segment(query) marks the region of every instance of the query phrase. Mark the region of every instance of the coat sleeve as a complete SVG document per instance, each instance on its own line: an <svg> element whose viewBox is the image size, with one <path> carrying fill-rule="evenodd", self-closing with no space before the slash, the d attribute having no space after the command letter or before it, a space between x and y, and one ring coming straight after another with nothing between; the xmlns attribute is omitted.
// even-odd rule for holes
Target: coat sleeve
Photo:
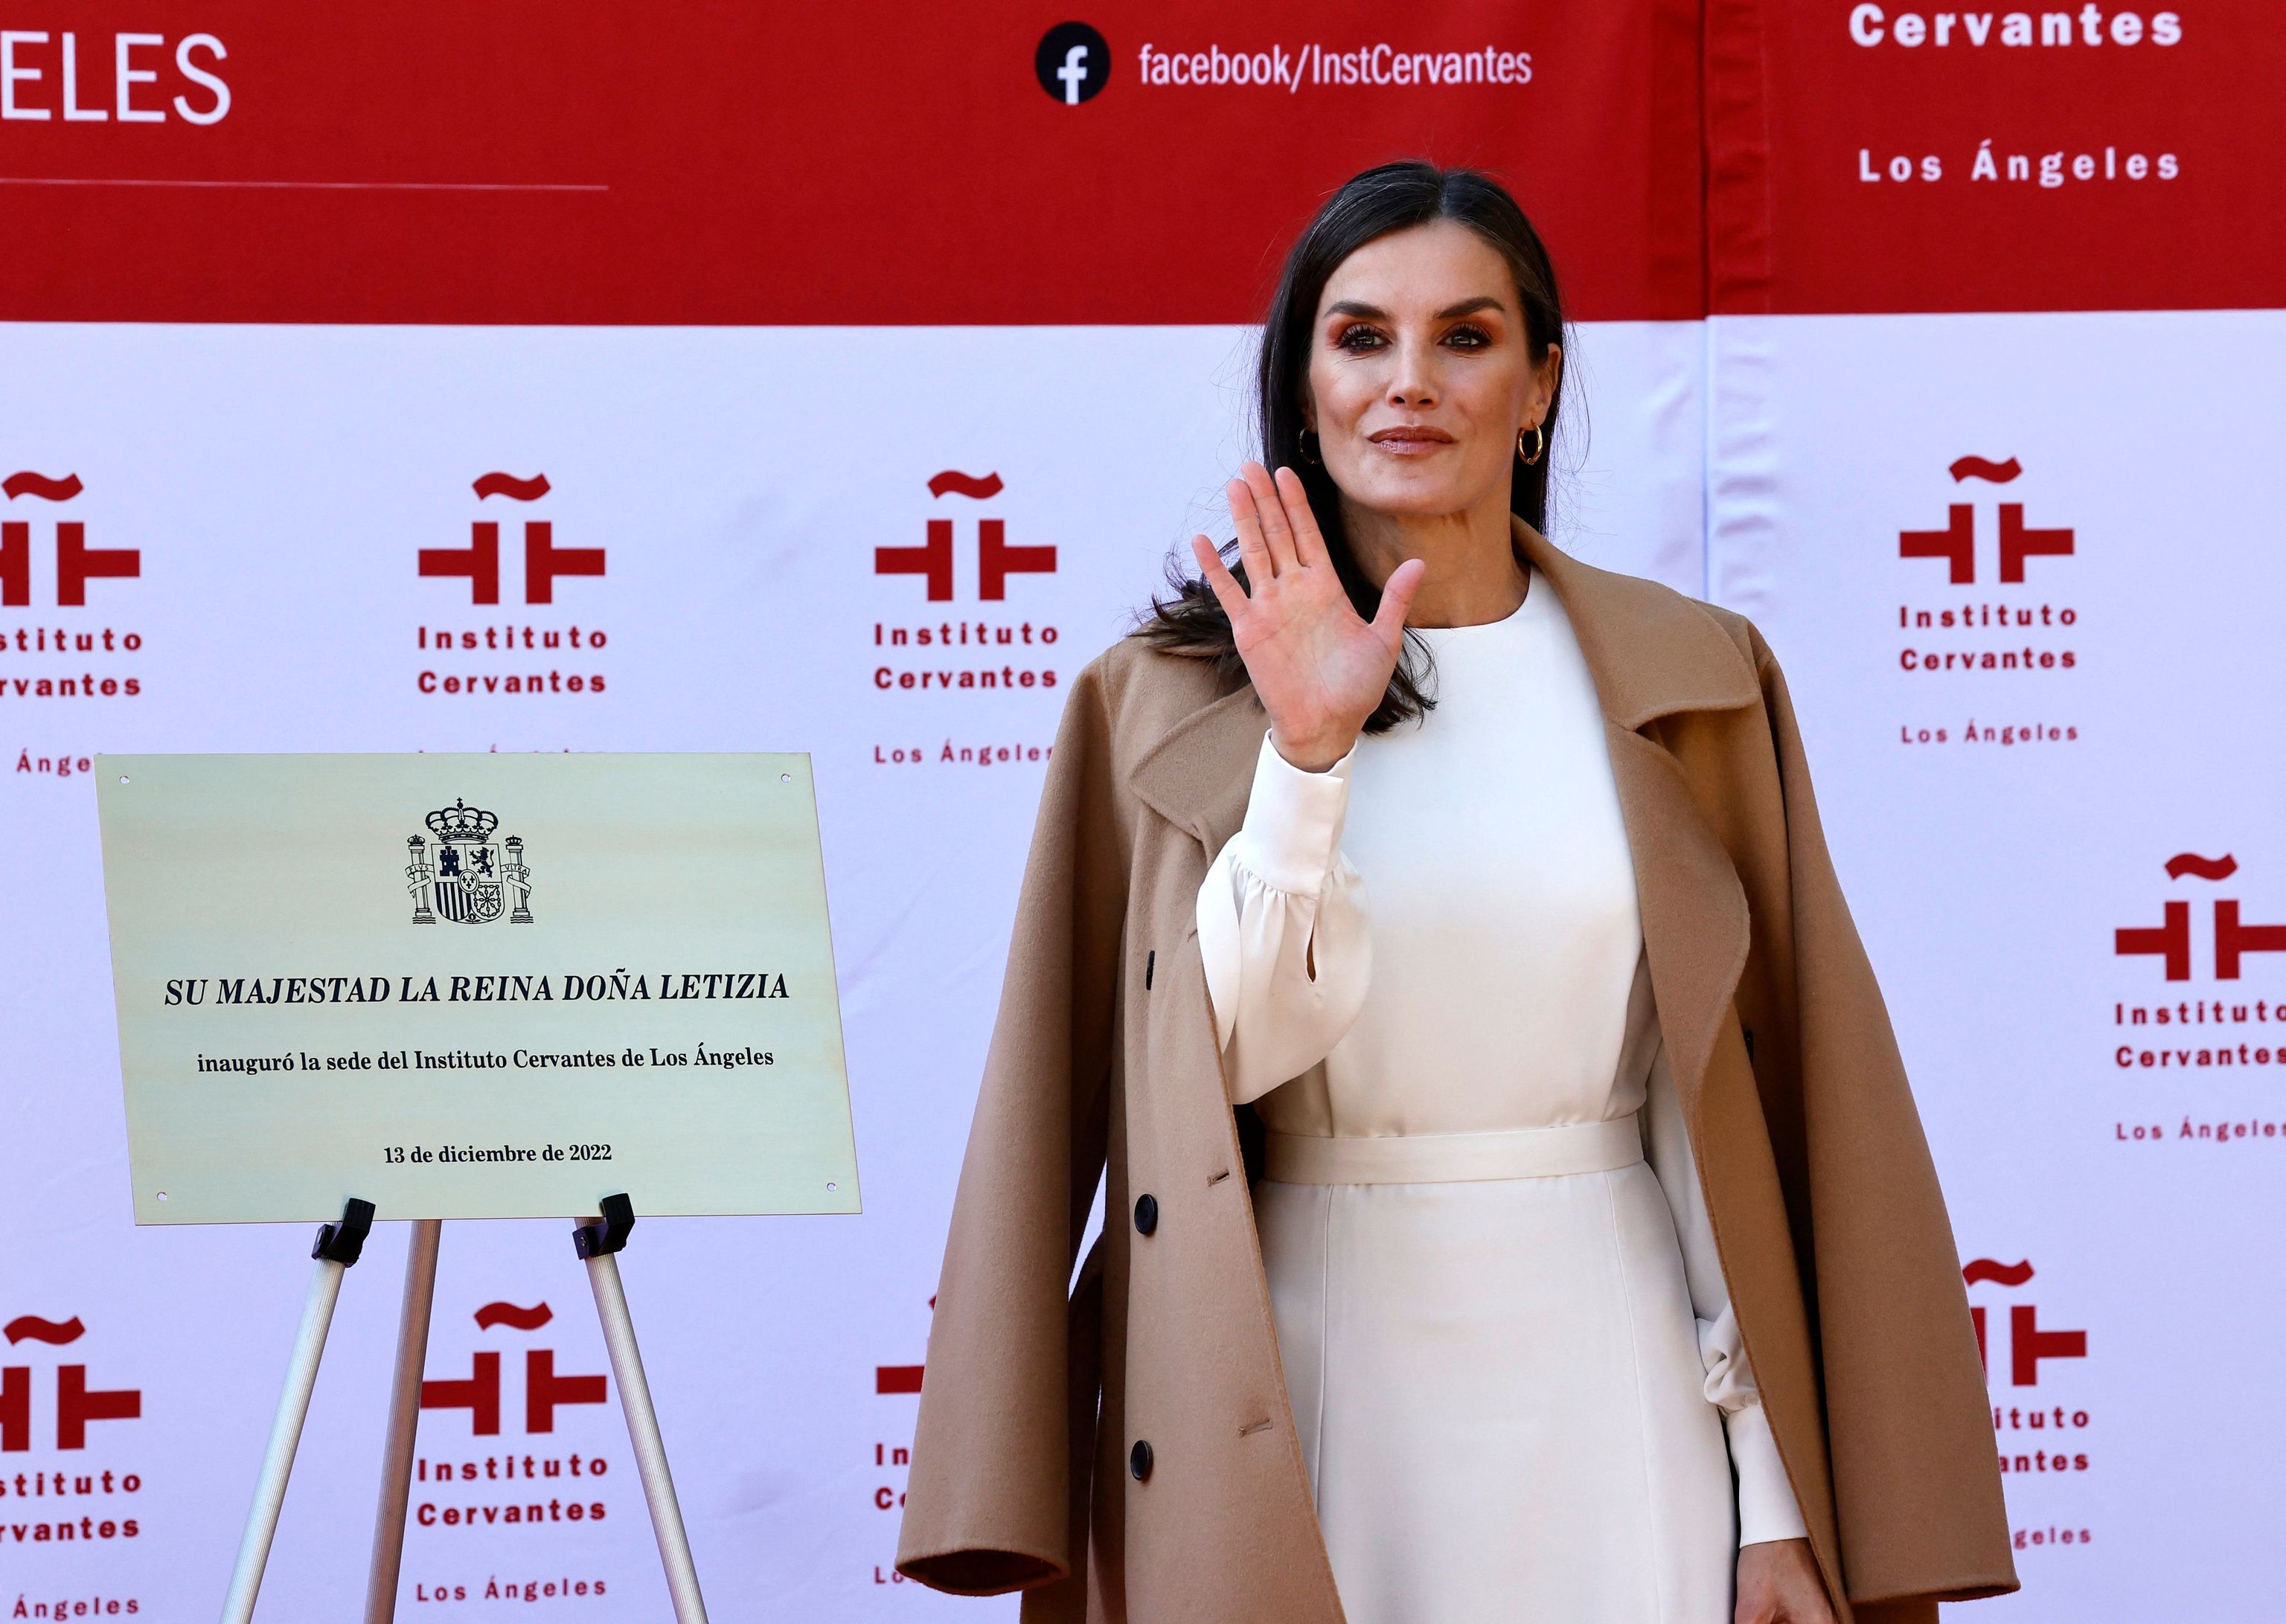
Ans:
<svg viewBox="0 0 2286 1624"><path fill-rule="evenodd" d="M959 1594L993 1594L1068 1578L1076 1557L1070 1474L1084 1470L1092 1445L1092 1348L1075 1350L1068 1284L1105 1157L1125 871L1112 802L1108 702L1100 672L1092 665L1075 681L1052 750L1015 919L1002 996L958 1183L932 1325L896 1565L901 1573L934 1588Z"/></svg>
<svg viewBox="0 0 2286 1624"><path fill-rule="evenodd" d="M1879 985L1841 891L1825 842L1797 720L1777 660L1755 633L1751 639L1768 715L1783 805L1791 938L1793 1068L1799 1079L1799 1181L1787 1195L1810 1244L1801 1260L1815 1317L1841 1558L1849 1599L1860 1620L1935 1617L1935 1603L2000 1594L2017 1589L1984 1378L1945 1203Z"/></svg>

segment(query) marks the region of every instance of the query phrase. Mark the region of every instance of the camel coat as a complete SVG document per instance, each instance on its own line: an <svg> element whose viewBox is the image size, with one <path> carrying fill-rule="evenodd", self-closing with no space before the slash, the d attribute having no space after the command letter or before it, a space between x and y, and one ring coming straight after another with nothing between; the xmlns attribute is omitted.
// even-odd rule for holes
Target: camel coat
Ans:
<svg viewBox="0 0 2286 1624"><path fill-rule="evenodd" d="M1241 824L1265 717L1250 687L1131 637L1085 668L1070 691L1045 784L935 1306L896 1566L924 1584L966 1595L1023 1589L1026 1624L1339 1624L1342 1613L1290 1416L1253 1216L1248 1150L1259 1126L1229 1101L1195 931L1195 898L1210 859ZM1937 1604L2016 1588L1983 1377L1945 1207L1881 998L1829 860L1783 675L1750 622L1650 582L1582 565L1519 522L1516 543L1559 595L1595 679L1630 843L1654 993L1732 1303L1774 1434L1842 1624L1935 1624ZM1083 1263L1077 1253L1100 1176L1109 1220Z"/></svg>

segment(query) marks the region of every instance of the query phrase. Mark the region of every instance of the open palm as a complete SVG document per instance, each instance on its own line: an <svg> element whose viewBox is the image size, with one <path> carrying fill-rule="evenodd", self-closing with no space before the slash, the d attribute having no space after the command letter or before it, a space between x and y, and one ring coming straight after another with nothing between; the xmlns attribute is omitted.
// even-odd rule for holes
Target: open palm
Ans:
<svg viewBox="0 0 2286 1624"><path fill-rule="evenodd" d="M1238 651L1271 721L1273 743L1287 761L1308 770L1324 770L1347 753L1385 691L1399 653L1405 616L1426 569L1417 559L1401 563L1385 583L1377 613L1369 623L1357 614L1332 564L1298 475L1281 468L1274 479L1259 463L1248 462L1227 490L1247 580L1242 587L1206 536L1194 537L1193 546L1205 577L1231 622Z"/></svg>

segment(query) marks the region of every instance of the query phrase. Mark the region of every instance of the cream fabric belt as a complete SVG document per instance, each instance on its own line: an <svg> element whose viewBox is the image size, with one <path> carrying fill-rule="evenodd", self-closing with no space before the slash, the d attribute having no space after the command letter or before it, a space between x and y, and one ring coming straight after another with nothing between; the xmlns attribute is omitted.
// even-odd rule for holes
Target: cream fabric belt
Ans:
<svg viewBox="0 0 2286 1624"><path fill-rule="evenodd" d="M1616 1119L1531 1129L1415 1135L1336 1137L1267 1133L1265 1177L1275 1181L1301 1184L1399 1184L1505 1180L1615 1171L1644 1160L1636 1113Z"/></svg>

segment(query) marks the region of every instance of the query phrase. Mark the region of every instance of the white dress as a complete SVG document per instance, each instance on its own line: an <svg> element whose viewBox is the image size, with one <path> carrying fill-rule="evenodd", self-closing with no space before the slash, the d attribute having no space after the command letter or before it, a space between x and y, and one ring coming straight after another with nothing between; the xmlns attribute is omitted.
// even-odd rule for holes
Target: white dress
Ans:
<svg viewBox="0 0 2286 1624"><path fill-rule="evenodd" d="M1634 875L1593 683L1557 596L1535 573L1522 608L1498 624L1430 631L1438 704L1423 721L1366 738L1328 773L1296 770L1265 739L1244 825L1217 859L1198 898L1200 942L1237 1102L1253 1101L1271 1133L1257 1214L1294 1416L1341 1597L1351 1624L1464 1624L1559 1619L1568 1624L1730 1624L1738 1544L1803 1534L1731 1314L1645 971Z"/></svg>

